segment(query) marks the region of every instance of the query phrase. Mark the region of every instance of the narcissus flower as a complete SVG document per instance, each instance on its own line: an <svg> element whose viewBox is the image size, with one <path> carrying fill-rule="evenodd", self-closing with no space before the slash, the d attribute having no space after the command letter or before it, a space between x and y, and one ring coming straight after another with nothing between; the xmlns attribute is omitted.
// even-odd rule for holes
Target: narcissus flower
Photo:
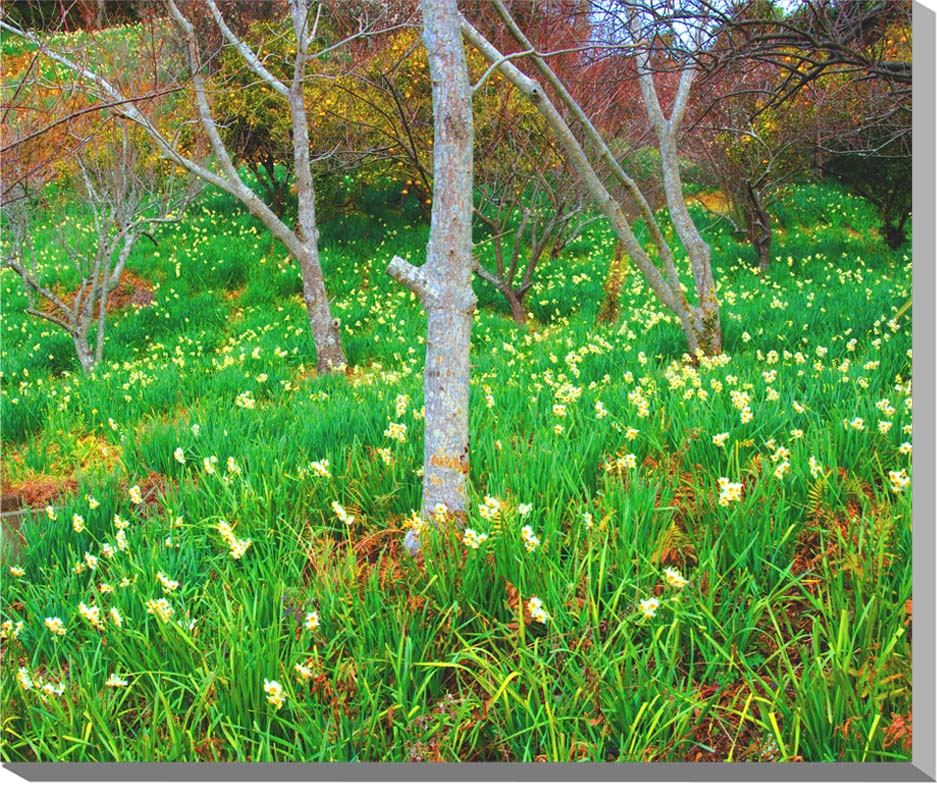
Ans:
<svg viewBox="0 0 937 785"><path fill-rule="evenodd" d="M354 516L350 516L345 510L343 506L337 501L333 501L331 506L337 518L346 525L350 526L354 520Z"/></svg>
<svg viewBox="0 0 937 785"><path fill-rule="evenodd" d="M528 551L529 552L534 550L540 543L539 538L534 534L532 529L529 525L525 525L521 530L522 539Z"/></svg>
<svg viewBox="0 0 937 785"><path fill-rule="evenodd" d="M896 493L900 493L911 484L911 480L905 469L902 469L897 471L889 471L889 476L892 491Z"/></svg>
<svg viewBox="0 0 937 785"><path fill-rule="evenodd" d="M323 460L310 463L310 468L315 475L321 477L330 478L331 474L329 468L329 463L328 459L323 459Z"/></svg>
<svg viewBox="0 0 937 785"><path fill-rule="evenodd" d="M156 574L157 579L161 584L166 592L170 592L175 591L179 586L179 582L171 579L162 572L161 571Z"/></svg>
<svg viewBox="0 0 937 785"><path fill-rule="evenodd" d="M148 614L157 616L163 622L168 622L174 612L169 602L164 598L160 598L146 601L146 609Z"/></svg>
<svg viewBox="0 0 937 785"><path fill-rule="evenodd" d="M670 586L678 589L686 586L689 582L686 578L681 575L680 572L672 568L665 568L664 571L666 583Z"/></svg>
<svg viewBox="0 0 937 785"><path fill-rule="evenodd" d="M527 609L533 621L544 624L548 621L550 617L543 607L543 603L541 599L537 597L531 597L527 604Z"/></svg>
<svg viewBox="0 0 937 785"><path fill-rule="evenodd" d="M639 610L642 614L643 618L648 619L653 618L655 615L660 603L657 598L651 597L651 598L639 601Z"/></svg>
<svg viewBox="0 0 937 785"><path fill-rule="evenodd" d="M104 627L101 617L100 610L97 605L87 606L84 602L80 602L78 608L80 615L88 621L92 627L98 630L102 630Z"/></svg>
<svg viewBox="0 0 937 785"><path fill-rule="evenodd" d="M319 614L315 611L308 612L305 619L304 626L308 631L313 631L320 626Z"/></svg>
<svg viewBox="0 0 937 785"><path fill-rule="evenodd" d="M728 506L732 502L741 500L742 483L731 483L728 478L720 477L718 481L720 489L719 501L720 506Z"/></svg>
<svg viewBox="0 0 937 785"><path fill-rule="evenodd" d="M488 535L484 533L479 533L470 528L466 528L463 535L463 544L472 549L477 549L488 539Z"/></svg>
<svg viewBox="0 0 937 785"><path fill-rule="evenodd" d="M283 687L280 683L274 680L264 679L264 690L267 695L268 702L274 705L277 709L282 708L285 699Z"/></svg>
<svg viewBox="0 0 937 785"><path fill-rule="evenodd" d="M384 434L387 437L402 443L405 443L407 439L407 424L390 422L387 429L385 429Z"/></svg>

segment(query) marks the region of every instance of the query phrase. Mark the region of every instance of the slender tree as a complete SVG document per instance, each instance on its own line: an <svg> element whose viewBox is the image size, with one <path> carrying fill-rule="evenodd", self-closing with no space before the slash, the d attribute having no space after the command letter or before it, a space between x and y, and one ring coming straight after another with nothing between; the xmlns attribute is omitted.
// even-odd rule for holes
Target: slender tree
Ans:
<svg viewBox="0 0 937 785"><path fill-rule="evenodd" d="M670 217L688 256L697 294L697 306L691 306L684 292L669 245L651 207L633 179L623 169L606 140L565 85L515 22L502 0L492 1L522 50L517 55L504 55L463 16L462 27L466 38L538 108L599 209L605 214L620 242L662 303L679 318L690 352L718 353L722 349L719 309L711 267L709 247L701 237L687 209L679 173L678 146L680 128L697 68L696 60L688 55L678 64L679 82L669 115L665 113L658 94L649 49L660 36L647 20L655 21L648 8L632 3L615 4L615 19L623 19L623 26L611 29L615 39L604 47L614 49L629 45L636 56L642 96L661 154L664 185ZM660 268L636 238L622 205L599 175L602 166L608 166L616 184L631 195L648 227L657 251ZM549 86L549 91L513 64L523 54ZM702 46L706 28L700 24L687 33L696 51ZM551 98L551 91L569 118L569 122ZM622 34L631 36L631 41L618 38ZM580 137L572 130L571 121L579 131Z"/></svg>
<svg viewBox="0 0 937 785"><path fill-rule="evenodd" d="M473 121L470 84L456 0L422 0L423 36L429 58L434 120L433 197L430 234L425 263L418 268L396 255L386 270L390 276L418 295L428 315L424 380L425 429L422 509L425 517L436 513L441 504L449 515L464 520L466 514L469 449L469 425L470 339L476 300L472 289ZM405 542L412 553L419 548L418 532L410 531Z"/></svg>
<svg viewBox="0 0 937 785"><path fill-rule="evenodd" d="M294 257L301 271L305 304L316 348L318 370L323 373L342 368L345 362L338 321L333 318L320 261L310 142L310 124L305 99L305 86L314 60L336 50L346 43L346 39L313 51L325 6L313 0L289 0L285 31L291 38L289 74L282 79L265 66L264 59L229 23L216 0L165 0L165 7L178 35L187 74L168 76L176 84L160 88L162 93L179 86L191 89L195 118L211 150L211 162L192 156L180 139L155 121L141 96L122 89L117 78L89 59L87 50L66 50L53 45L35 33L0 18L0 29L31 42L42 57L75 74L74 89L87 91L108 110L141 126L166 158L238 199ZM276 96L289 115L298 218L295 224L287 224L241 176L236 159L224 141L219 124L217 102L222 99L213 90L210 68L214 52L205 52L207 36L203 28L209 22L216 37L240 57L243 67ZM373 6L362 2L358 28L347 37L356 38L376 33L380 14L373 18L363 15ZM151 30L152 35L166 35L158 24Z"/></svg>
<svg viewBox="0 0 937 785"><path fill-rule="evenodd" d="M188 180L155 154L143 135L124 121L113 121L85 140L65 174L57 178L54 188L34 186L25 176L4 191L3 218L6 240L2 266L14 270L22 281L29 301L27 313L62 328L70 336L83 371L88 373L103 359L108 295L117 287L128 260L141 237L156 242L151 232L158 225L176 221L197 193L194 181ZM41 224L64 214L67 208L69 219L50 228L55 240L47 245L52 254L42 260L36 253L33 239ZM64 294L60 288L67 280L77 283L71 294Z"/></svg>

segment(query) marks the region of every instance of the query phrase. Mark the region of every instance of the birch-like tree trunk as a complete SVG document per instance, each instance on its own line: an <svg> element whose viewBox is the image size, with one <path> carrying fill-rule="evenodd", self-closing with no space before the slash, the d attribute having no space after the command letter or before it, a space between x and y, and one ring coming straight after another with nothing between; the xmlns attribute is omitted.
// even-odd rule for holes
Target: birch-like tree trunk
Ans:
<svg viewBox="0 0 937 785"><path fill-rule="evenodd" d="M622 168L606 142L568 90L520 29L501 0L491 0L511 33L572 118L583 139L578 137L541 85L522 71L463 17L462 29L465 36L501 74L532 102L544 118L598 209L605 215L621 244L660 301L678 317L690 352L718 353L721 349L719 311L709 259L709 248L695 228L683 198L677 159L677 136L693 77L692 65L688 65L681 83L682 92L669 120L664 120L658 137L664 168L665 187L668 192L668 206L674 226L690 258L698 299L697 307L689 303L678 275L672 253L653 211L635 182ZM657 263L650 257L636 237L619 200L613 196L598 173L600 165L608 167L613 177L635 200L657 250ZM649 73L641 82L642 90L648 92L645 102L650 116L654 111L653 76Z"/></svg>
<svg viewBox="0 0 937 785"><path fill-rule="evenodd" d="M333 318L320 262L315 214L315 195L310 167L308 122L303 97L303 88L311 56L309 50L316 37L321 5L310 0L289 0L292 31L296 47L291 80L280 80L265 67L261 59L228 25L215 0L202 0L200 13L210 14L227 44L235 49L246 67L263 83L284 100L284 109L290 112L295 163L299 221L296 227L287 225L241 177L230 153L223 143L216 123L194 26L173 0L165 0L166 7L182 38L196 105L197 120L210 144L214 162L212 167L187 155L175 139L167 137L152 118L138 108L132 95L126 95L97 70L84 64L80 50L62 52L37 36L0 19L0 29L29 41L37 47L39 54L70 70L77 77L75 87L92 93L116 114L136 123L145 131L166 158L237 199L283 244L297 263L302 276L304 299L316 349L318 370L323 373L343 368L345 362L338 322Z"/></svg>
<svg viewBox="0 0 937 785"><path fill-rule="evenodd" d="M671 221L687 253L695 284L698 306L693 310L694 328L700 348L711 354L721 351L721 330L718 299L716 295L710 257L710 248L701 235L687 208L679 167L678 140L683 117L686 110L692 84L696 75L696 64L689 60L683 67L670 115L665 117L657 92L647 47L642 45L638 12L634 12L631 18L631 28L636 47L636 66L644 104L652 128L658 140L658 147L661 157L664 190Z"/></svg>
<svg viewBox="0 0 937 785"><path fill-rule="evenodd" d="M428 316L424 381L425 427L422 513L429 518L441 504L457 520L464 522L467 506L467 482L469 463L469 427L470 339L476 300L471 286L473 270L471 226L473 205L473 128L470 86L456 0L422 0L424 40L428 53L434 116L434 186L430 235L425 263L419 268L396 256L387 268L388 274L419 296ZM412 532L405 542L412 553L420 546Z"/></svg>

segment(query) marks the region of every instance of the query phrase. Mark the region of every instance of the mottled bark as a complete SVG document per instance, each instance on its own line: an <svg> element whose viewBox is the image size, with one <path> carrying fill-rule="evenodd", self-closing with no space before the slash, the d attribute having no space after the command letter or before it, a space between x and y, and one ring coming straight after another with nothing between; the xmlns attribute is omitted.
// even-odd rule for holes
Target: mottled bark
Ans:
<svg viewBox="0 0 937 785"><path fill-rule="evenodd" d="M470 85L455 0L422 0L424 39L429 58L434 118L434 188L430 235L425 264L420 269L395 256L386 272L419 296L428 316L424 385L425 427L422 513L427 517L442 503L457 520L465 521L469 451L469 360L471 329L476 301L471 285L473 265L471 250L473 135ZM420 545L411 534L405 544L414 553Z"/></svg>

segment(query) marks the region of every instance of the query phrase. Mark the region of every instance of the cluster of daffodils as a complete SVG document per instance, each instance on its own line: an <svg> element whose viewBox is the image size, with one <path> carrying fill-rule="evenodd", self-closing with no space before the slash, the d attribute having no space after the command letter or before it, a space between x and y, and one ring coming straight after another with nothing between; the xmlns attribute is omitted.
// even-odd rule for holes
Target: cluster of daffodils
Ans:
<svg viewBox="0 0 937 785"><path fill-rule="evenodd" d="M889 479L891 483L891 490L895 493L900 493L911 484L911 480L905 469L902 469L897 471L889 471Z"/></svg>
<svg viewBox="0 0 937 785"><path fill-rule="evenodd" d="M279 682L274 680L264 679L264 691L267 695L267 701L278 709L282 708L285 698L283 687Z"/></svg>
<svg viewBox="0 0 937 785"><path fill-rule="evenodd" d="M170 578L160 571L155 575L166 593L171 593L179 588L179 582Z"/></svg>
<svg viewBox="0 0 937 785"><path fill-rule="evenodd" d="M671 587L678 589L684 588L690 582L677 570L669 567L664 569L665 581Z"/></svg>
<svg viewBox="0 0 937 785"><path fill-rule="evenodd" d="M157 599L151 599L146 602L146 610L149 615L153 615L159 618L164 623L168 622L172 616L174 612L168 600L164 597Z"/></svg>
<svg viewBox="0 0 937 785"><path fill-rule="evenodd" d="M740 420L744 424L749 422L754 418L750 406L751 399L749 392L738 390L731 390L730 394L733 406L740 411Z"/></svg>
<svg viewBox="0 0 937 785"><path fill-rule="evenodd" d="M687 586L689 582L679 571L673 568L668 567L664 569L664 579L666 584L670 587L678 590ZM655 596L639 601L638 608L642 619L653 619L660 606L660 601Z"/></svg>
<svg viewBox="0 0 937 785"><path fill-rule="evenodd" d="M385 465L391 465L395 463L395 460L393 454L389 448L374 448L375 454L382 460Z"/></svg>
<svg viewBox="0 0 937 785"><path fill-rule="evenodd" d="M129 546L127 539L126 529L130 526L129 521L122 519L119 515L115 513L114 518L114 524L117 531L115 536L118 548L120 551L124 551L128 550Z"/></svg>
<svg viewBox="0 0 937 785"><path fill-rule="evenodd" d="M328 459L323 459L323 460L311 462L308 469L316 476L326 478L330 478L331 476L329 463Z"/></svg>
<svg viewBox="0 0 937 785"><path fill-rule="evenodd" d="M401 418L406 414L410 401L409 395L404 394L400 394L396 396L395 403L395 411L397 418Z"/></svg>
<svg viewBox="0 0 937 785"><path fill-rule="evenodd" d="M428 523L417 511L411 511L410 515L404 520L404 525L408 532L412 532L414 536L418 538L422 531L427 527Z"/></svg>
<svg viewBox="0 0 937 785"><path fill-rule="evenodd" d="M479 533L471 528L465 528L463 535L463 544L472 549L477 549L488 539L488 535L484 533Z"/></svg>
<svg viewBox="0 0 937 785"><path fill-rule="evenodd" d="M24 622L18 620L14 625L14 622L10 620L5 620L0 627L0 640L13 639L17 639L24 626Z"/></svg>
<svg viewBox="0 0 937 785"><path fill-rule="evenodd" d="M483 504L479 505L478 511L480 516L486 520L493 521L508 511L507 505L501 500L496 497L485 495Z"/></svg>
<svg viewBox="0 0 937 785"><path fill-rule="evenodd" d="M308 681L313 678L314 673L313 669L297 662L294 667L298 679L302 681Z"/></svg>
<svg viewBox="0 0 937 785"><path fill-rule="evenodd" d="M320 625L320 620L318 612L312 611L306 614L304 626L308 631L315 631Z"/></svg>
<svg viewBox="0 0 937 785"><path fill-rule="evenodd" d="M65 690L65 686L64 682L55 683L49 682L44 682L37 676L30 674L29 670L25 667L20 667L17 673L17 682L22 689L27 691L35 689L44 699L53 696L59 696L63 694Z"/></svg>
<svg viewBox="0 0 937 785"><path fill-rule="evenodd" d="M252 543L252 539L241 539L236 537L230 524L223 520L219 520L216 528L228 547L231 558L236 559L240 559L248 549Z"/></svg>
<svg viewBox="0 0 937 785"><path fill-rule="evenodd" d="M649 416L649 403L644 396L643 388L637 387L636 389L628 393L628 400L632 405L636 407L636 413L639 418L645 418Z"/></svg>
<svg viewBox="0 0 937 785"><path fill-rule="evenodd" d="M895 408L888 399L881 399L876 403L876 407L885 417L892 417L896 412Z"/></svg>
<svg viewBox="0 0 937 785"><path fill-rule="evenodd" d="M525 525L521 530L521 537L528 552L534 551L540 544L540 540L533 532L531 526Z"/></svg>
<svg viewBox="0 0 937 785"><path fill-rule="evenodd" d="M732 502L741 501L742 483L731 483L727 477L720 477L718 480L720 491L718 502L721 506L727 507Z"/></svg>
<svg viewBox="0 0 937 785"><path fill-rule="evenodd" d="M47 629L54 634L63 637L66 635L66 629L62 620L58 617L45 617L44 622Z"/></svg>
<svg viewBox="0 0 937 785"><path fill-rule="evenodd" d="M95 630L104 631L104 625L101 616L101 611L97 605L88 606L84 602L80 602L78 607L79 613Z"/></svg>
<svg viewBox="0 0 937 785"><path fill-rule="evenodd" d="M331 505L333 511L339 521L347 526L351 526L354 520L354 516L349 515L341 504L337 501L333 501Z"/></svg>
<svg viewBox="0 0 937 785"><path fill-rule="evenodd" d="M404 444L407 440L407 424L390 422L384 432L384 436Z"/></svg>
<svg viewBox="0 0 937 785"><path fill-rule="evenodd" d="M539 623L544 624L551 618L544 608L542 600L537 597L531 597L527 604L527 610L532 620Z"/></svg>
<svg viewBox="0 0 937 785"><path fill-rule="evenodd" d="M819 477L822 472L823 467L816 458L815 456L811 455L808 460L808 465L811 476L815 479Z"/></svg>
<svg viewBox="0 0 937 785"><path fill-rule="evenodd" d="M654 617L660 605L660 601L655 596L647 599L639 601L639 610L642 615L642 618L646 619L650 619Z"/></svg>
<svg viewBox="0 0 937 785"><path fill-rule="evenodd" d="M256 401L253 396L252 392L250 390L239 393L235 400L236 407L252 410L256 408Z"/></svg>
<svg viewBox="0 0 937 785"><path fill-rule="evenodd" d="M725 445L730 435L728 432L722 432L724 433L717 434L712 437L712 441L714 445L721 448Z"/></svg>
<svg viewBox="0 0 937 785"><path fill-rule="evenodd" d="M613 457L606 457L602 464L602 467L606 473L620 472L627 469L633 469L637 468L637 459L635 454L630 453Z"/></svg>

